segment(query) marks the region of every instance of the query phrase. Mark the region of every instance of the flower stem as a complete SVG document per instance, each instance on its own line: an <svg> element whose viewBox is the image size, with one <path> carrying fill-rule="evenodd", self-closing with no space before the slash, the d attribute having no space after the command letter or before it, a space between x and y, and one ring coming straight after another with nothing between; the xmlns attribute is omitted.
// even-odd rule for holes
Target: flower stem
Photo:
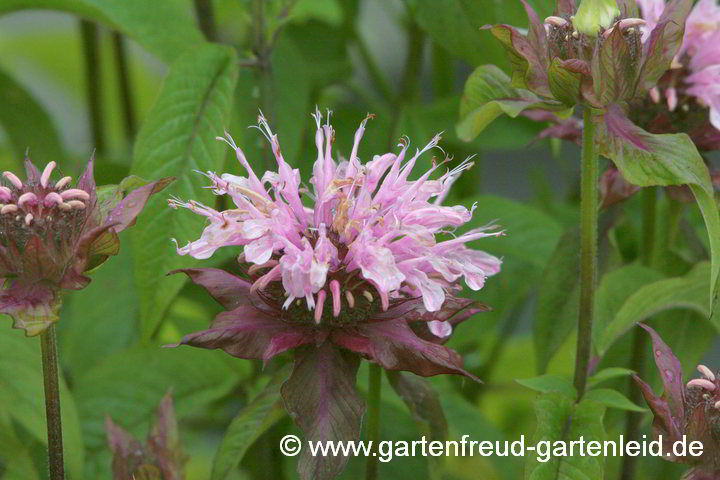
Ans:
<svg viewBox="0 0 720 480"><path fill-rule="evenodd" d="M59 387L58 367L55 332L55 326L51 325L46 331L41 334L41 345L46 411L48 442L48 452L50 480L64 480L64 467Z"/></svg>
<svg viewBox="0 0 720 480"><path fill-rule="evenodd" d="M100 51L97 25L87 20L80 20L80 27L85 63L85 72L88 104L91 133L91 140L98 155L105 154L105 137L103 117L102 92L100 65Z"/></svg>
<svg viewBox="0 0 720 480"><path fill-rule="evenodd" d="M657 193L655 187L647 187L642 190L643 212L642 235L642 247L641 260L643 265L651 266L655 247L655 238L657 210ZM648 346L646 333L637 327L633 333L630 367L639 377L644 378L647 367L646 353ZM643 413L637 412L628 412L626 424L625 437L628 441L638 439L641 424L643 417ZM637 463L634 456L624 456L620 480L633 480ZM634 382L630 379L630 398L633 403L642 404L643 398L640 389L634 386Z"/></svg>
<svg viewBox="0 0 720 480"><path fill-rule="evenodd" d="M375 450L377 446L379 438L379 417L381 394L381 379L382 369L378 364L371 363L369 367L368 411L367 436L367 440L372 442L373 450ZM372 455L368 457L366 467L366 480L377 480L377 456Z"/></svg>
<svg viewBox="0 0 720 480"><path fill-rule="evenodd" d="M136 122L135 111L133 101L133 95L127 59L127 53L123 35L115 30L112 35L113 48L117 73L119 90L123 115L125 134L129 145L132 141L136 129Z"/></svg>
<svg viewBox="0 0 720 480"><path fill-rule="evenodd" d="M591 337L594 309L594 299L597 264L598 187L598 156L594 145L595 128L590 107L584 110L584 126L581 168L581 221L580 300L578 320L578 332L574 384L578 395L578 399L582 398L586 388L591 348Z"/></svg>

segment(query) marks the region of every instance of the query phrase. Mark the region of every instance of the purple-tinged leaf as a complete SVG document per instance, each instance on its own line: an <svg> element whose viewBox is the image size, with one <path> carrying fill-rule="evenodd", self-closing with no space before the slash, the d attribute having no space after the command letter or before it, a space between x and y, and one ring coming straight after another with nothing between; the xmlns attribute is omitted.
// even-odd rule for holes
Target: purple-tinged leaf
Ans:
<svg viewBox="0 0 720 480"><path fill-rule="evenodd" d="M355 355L344 353L328 341L317 347L311 346L298 351L291 377L282 385L281 392L286 408L297 425L304 431L307 441L315 442L340 441L358 441L365 407L355 387L359 358ZM336 477L343 469L347 461L347 456L312 456L306 444L299 457L297 470L302 480L330 480Z"/></svg>
<svg viewBox="0 0 720 480"><path fill-rule="evenodd" d="M654 415L652 426L653 435L656 440L661 436L663 437L662 448L663 455L672 454L672 442L682 439L681 431L678 428L673 419L667 402L665 399L654 394L651 387L636 375L631 376L642 391L643 396Z"/></svg>
<svg viewBox="0 0 720 480"><path fill-rule="evenodd" d="M148 447L155 459L157 465L164 474L163 480L182 480L184 476L184 465L187 459L180 440L177 422L175 416L170 391L163 398L160 405L156 411L153 424L148 436Z"/></svg>
<svg viewBox="0 0 720 480"><path fill-rule="evenodd" d="M552 97L549 89L547 75L548 57L546 43L542 45L533 45L530 40L516 29L509 25L501 24L493 26L487 26L495 38L500 41L503 46L507 51L512 68L512 86L518 88L527 88L539 96Z"/></svg>
<svg viewBox="0 0 720 480"><path fill-rule="evenodd" d="M368 339L369 353L372 359L388 370L406 370L425 377L441 374L453 374L462 375L479 382L475 376L463 369L463 359L457 352L441 345L426 341L421 338L403 321L389 321L365 325L358 327L359 332Z"/></svg>
<svg viewBox="0 0 720 480"><path fill-rule="evenodd" d="M113 480L127 479L131 479L138 467L143 464L146 453L145 447L136 439L130 434L122 428L114 423L108 415L105 421L105 426L110 450L113 454L112 467Z"/></svg>
<svg viewBox="0 0 720 480"><path fill-rule="evenodd" d="M642 323L638 324L651 335L653 350L653 357L663 382L666 398L672 418L678 429L682 428L684 421L685 388L683 376L683 369L681 364L672 351L656 332L650 327Z"/></svg>
<svg viewBox="0 0 720 480"><path fill-rule="evenodd" d="M145 206L150 197L162 190L176 179L173 177L168 177L148 184L133 190L110 211L105 221L106 224L116 224L114 228L116 232L120 232L133 225L137 216L138 216Z"/></svg>
<svg viewBox="0 0 720 480"><path fill-rule="evenodd" d="M601 200L601 208L606 208L623 201L635 194L641 188L631 184L625 180L617 169L610 168L603 173L600 179L599 189Z"/></svg>
<svg viewBox="0 0 720 480"><path fill-rule="evenodd" d="M569 16L574 14L576 10L575 0L558 0L556 4L556 14L560 16L566 15Z"/></svg>
<svg viewBox="0 0 720 480"><path fill-rule="evenodd" d="M584 69L583 62L576 62L568 63L558 58L554 58L548 70L548 80L550 89L554 97L562 102L570 108L580 102L582 95L581 85L583 75L570 69ZM586 67L588 62L584 62Z"/></svg>
<svg viewBox="0 0 720 480"><path fill-rule="evenodd" d="M609 104L633 98L638 72L637 63L631 54L629 41L620 28L613 28L611 33L605 40L598 40L591 63L594 92L597 98L604 104Z"/></svg>
<svg viewBox="0 0 720 480"><path fill-rule="evenodd" d="M387 372L387 377L394 390L407 406L413 418L423 431L428 431L432 440L446 440L448 436L448 424L437 392L427 380L405 372Z"/></svg>
<svg viewBox="0 0 720 480"><path fill-rule="evenodd" d="M660 78L670 67L672 61L682 45L686 21L693 4L692 0L673 0L666 5L663 13L645 45L644 52L645 59L640 76L641 87L648 89L654 87Z"/></svg>
<svg viewBox="0 0 720 480"><path fill-rule="evenodd" d="M224 270L211 268L197 268L193 269L182 269L169 272L168 275L179 273L185 273L190 278L192 282L205 288L212 297L227 310L232 310L241 306L246 306L254 304L250 300L252 295L250 292L251 284L245 280Z"/></svg>
<svg viewBox="0 0 720 480"><path fill-rule="evenodd" d="M233 356L246 359L262 359L266 361L278 354L297 347L317 341L319 333L310 325L289 323L249 306L241 306L231 311L221 312L217 316L208 330L201 331L186 335L178 345L187 345L209 349L221 349Z"/></svg>

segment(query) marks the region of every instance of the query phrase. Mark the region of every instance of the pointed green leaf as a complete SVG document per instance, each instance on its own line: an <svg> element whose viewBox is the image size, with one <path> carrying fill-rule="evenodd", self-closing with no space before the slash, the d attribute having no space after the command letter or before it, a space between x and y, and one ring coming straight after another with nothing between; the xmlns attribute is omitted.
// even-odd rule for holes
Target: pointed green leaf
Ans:
<svg viewBox="0 0 720 480"><path fill-rule="evenodd" d="M560 112L564 114L569 113L568 107L559 102L546 101L529 91L512 87L510 78L495 65L484 65L477 68L471 75L466 83L460 107L460 121L456 127L458 136L465 141L472 140L500 115L505 114L512 118L516 117L526 110L532 108Z"/></svg>
<svg viewBox="0 0 720 480"><path fill-rule="evenodd" d="M592 375L588 380L588 384L589 388L593 388L602 383L613 379L625 377L632 375L634 371L626 368L618 367L610 367L601 370Z"/></svg>
<svg viewBox="0 0 720 480"><path fill-rule="evenodd" d="M219 170L225 156L224 146L214 138L222 134L228 123L233 90L237 75L236 55L233 49L212 44L207 44L183 54L173 65L156 102L142 126L135 145L131 172L143 178L156 179L175 175L178 179L160 195L154 196L148 203L137 227L131 230L135 260L135 275L140 303L141 336L148 338L153 334L172 300L182 287L184 280L183 276L164 277L172 269L194 266L191 257L179 257L170 241L172 237L182 244L198 236L203 226L202 220L190 212L173 210L167 207L167 198L172 195L185 200L191 199L213 206L214 198L206 187L206 180L195 171Z"/></svg>
<svg viewBox="0 0 720 480"><path fill-rule="evenodd" d="M516 379L515 381L521 385L541 393L558 392L569 398L576 398L577 393L570 379L560 375L546 374L541 376L525 379Z"/></svg>
<svg viewBox="0 0 720 480"><path fill-rule="evenodd" d="M622 394L616 390L604 388L587 391L583 398L586 400L593 400L610 408L614 408L622 410L641 412L645 412L646 409L635 404Z"/></svg>
<svg viewBox="0 0 720 480"><path fill-rule="evenodd" d="M581 437L587 442L593 441L604 442L605 432L603 426L604 406L591 400L583 400L577 404L571 398L558 393L548 393L539 397L535 402L535 409L537 420L537 429L532 443L564 441L566 446L572 441L578 441ZM587 455L553 456L544 462L543 452L537 450L526 455L525 480L602 480L604 476L604 460L602 456L595 457Z"/></svg>
<svg viewBox="0 0 720 480"><path fill-rule="evenodd" d="M684 276L661 280L646 285L636 290L621 306L612 320L598 337L597 350L602 355L624 333L634 325L660 312L676 308L684 308L696 311L705 317L709 317L710 313L707 298L707 292L710 275L710 264L702 261ZM720 324L715 326L720 329Z"/></svg>
<svg viewBox="0 0 720 480"><path fill-rule="evenodd" d="M709 238L711 254L711 266L709 288L709 298L706 302L708 312L714 312L719 299L720 283L720 218L708 169L693 142L686 134L651 134L631 122L617 105L609 107L606 113L604 126L598 129L598 142L599 152L612 160L621 172L624 178L634 185L645 186L689 185L704 219ZM714 323L720 323L716 318Z"/></svg>
<svg viewBox="0 0 720 480"><path fill-rule="evenodd" d="M41 104L27 91L9 75L0 70L0 126L5 131L12 146L16 160L14 167L20 169L26 151L40 166L55 160L61 166L64 162L65 152L59 137L51 119Z"/></svg>
<svg viewBox="0 0 720 480"><path fill-rule="evenodd" d="M280 387L287 378L290 372L289 368L284 368L275 375L266 388L238 413L227 428L225 435L214 457L212 471L211 480L223 480L230 477L231 473L239 464L247 451L258 438L285 415L280 394Z"/></svg>

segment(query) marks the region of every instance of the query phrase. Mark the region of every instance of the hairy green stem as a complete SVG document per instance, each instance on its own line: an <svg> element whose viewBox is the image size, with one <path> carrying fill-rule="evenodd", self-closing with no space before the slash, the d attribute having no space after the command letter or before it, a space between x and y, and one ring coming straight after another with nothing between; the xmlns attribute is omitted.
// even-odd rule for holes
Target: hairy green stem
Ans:
<svg viewBox="0 0 720 480"><path fill-rule="evenodd" d="M586 388L591 350L591 335L594 311L594 298L597 269L598 181L598 157L595 145L595 125L592 119L592 112L590 108L586 108L584 112L584 124L581 169L581 241L580 264L580 301L578 319L578 329L574 384L578 395L578 399L582 398Z"/></svg>
<svg viewBox="0 0 720 480"><path fill-rule="evenodd" d="M657 214L657 194L656 187L647 187L642 190L643 214L642 232L641 261L643 265L648 266L652 264L655 247L655 238ZM648 336L643 330L636 328L633 333L631 352L630 368L639 376L644 379L647 365ZM628 441L638 439L644 413L628 411L627 415L625 437ZM637 463L635 456L625 456L622 463L620 480L630 480L634 478ZM644 400L640 389L634 386L634 381L630 380L630 400L637 404L642 404Z"/></svg>
<svg viewBox="0 0 720 480"><path fill-rule="evenodd" d="M379 443L379 418L381 395L381 381L382 369L378 364L371 363L369 367L368 411L367 434L367 440L372 442L373 452L376 453L377 444ZM366 471L366 480L377 480L377 456L373 454L367 458Z"/></svg>
<svg viewBox="0 0 720 480"><path fill-rule="evenodd" d="M58 367L55 332L55 326L51 325L46 331L41 334L41 348L45 398L48 441L48 452L49 480L64 480L63 448L61 418Z"/></svg>
<svg viewBox="0 0 720 480"><path fill-rule="evenodd" d="M113 32L112 37L113 47L121 104L123 115L125 134L128 142L132 142L133 137L136 130L136 123L135 110L133 102L133 94L130 79L126 48L123 36L118 32Z"/></svg>
<svg viewBox="0 0 720 480"><path fill-rule="evenodd" d="M89 117L92 142L97 153L101 155L105 152L105 144L104 125L102 113L102 93L100 63L100 52L98 38L98 27L93 23L86 20L80 20L80 27L85 64L85 71Z"/></svg>

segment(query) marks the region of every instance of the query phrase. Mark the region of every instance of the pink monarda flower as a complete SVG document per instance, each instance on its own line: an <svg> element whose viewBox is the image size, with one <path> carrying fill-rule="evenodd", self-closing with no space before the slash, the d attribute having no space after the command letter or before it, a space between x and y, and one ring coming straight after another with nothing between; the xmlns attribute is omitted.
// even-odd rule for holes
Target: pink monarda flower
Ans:
<svg viewBox="0 0 720 480"><path fill-rule="evenodd" d="M279 353L296 350L295 370L282 389L287 409L311 439L355 439L359 435L363 404L355 391L355 373L361 356L389 370L405 370L424 376L451 373L475 378L463 369L461 356L441 344L451 334L453 326L487 307L455 296L461 280L474 291L482 288L487 277L499 272L501 260L465 245L474 240L502 234L490 225L459 234L453 232L471 220L471 208L441 205L455 179L473 164L466 160L445 173L438 172L448 159L434 164L414 181L409 179L422 154L437 147L439 136L412 155L407 141L402 143L400 152L375 155L370 163L360 163L357 151L369 117L357 129L349 159L336 162L332 156L334 129L315 112L317 154L308 188L283 157L277 138L261 114L258 126L270 143L279 169L258 177L229 135L222 139L234 150L248 177L208 173L214 194L229 196L235 207L221 212L196 202L170 201L171 208L184 207L209 219L200 239L178 249L178 253L205 260L221 247L242 247L239 274L213 269L182 270L196 283L205 287L227 310L216 317L210 329L188 335L180 343L205 348L219 348L236 357L268 360ZM302 478L330 478L344 466L345 458L324 459L307 456L298 463ZM342 415L324 408L341 408Z"/></svg>
<svg viewBox="0 0 720 480"><path fill-rule="evenodd" d="M24 329L29 337L41 333L56 320L61 303L60 291L64 289L77 290L84 288L91 281L84 273L98 266L110 256L119 253L119 243L117 233L131 226L151 195L165 187L172 179L150 183L130 178L119 186L107 187L99 194L93 178L93 159L89 161L85 171L74 186L68 175L54 181L53 173L57 163L49 162L41 173L29 159L25 161L27 177L24 181L10 171L3 172L5 184L0 187L0 313L10 314L14 320L14 327ZM124 197L128 186L137 187Z"/></svg>
<svg viewBox="0 0 720 480"><path fill-rule="evenodd" d="M110 417L106 417L105 425L108 442L113 457L112 462L112 480L183 480L185 476L185 466L188 458L183 449L178 432L178 427L173 408L171 396L169 392L163 398L155 413L154 421L147 438L146 442L141 442L121 427L115 424Z"/></svg>
<svg viewBox="0 0 720 480"><path fill-rule="evenodd" d="M694 467L683 476L683 480L720 480L720 376L704 365L698 365L697 370L701 376L684 383L682 366L671 350L653 329L645 325L640 325L651 334L653 349L653 356L663 381L664 389L662 396L655 395L651 387L637 376L633 377L640 387L645 398L654 415L653 425L653 434L657 440L662 435L663 458L674 462L690 464ZM703 446L703 454L699 457L686 456L678 458L672 448L674 443L682 440L686 436L686 443L700 441Z"/></svg>

